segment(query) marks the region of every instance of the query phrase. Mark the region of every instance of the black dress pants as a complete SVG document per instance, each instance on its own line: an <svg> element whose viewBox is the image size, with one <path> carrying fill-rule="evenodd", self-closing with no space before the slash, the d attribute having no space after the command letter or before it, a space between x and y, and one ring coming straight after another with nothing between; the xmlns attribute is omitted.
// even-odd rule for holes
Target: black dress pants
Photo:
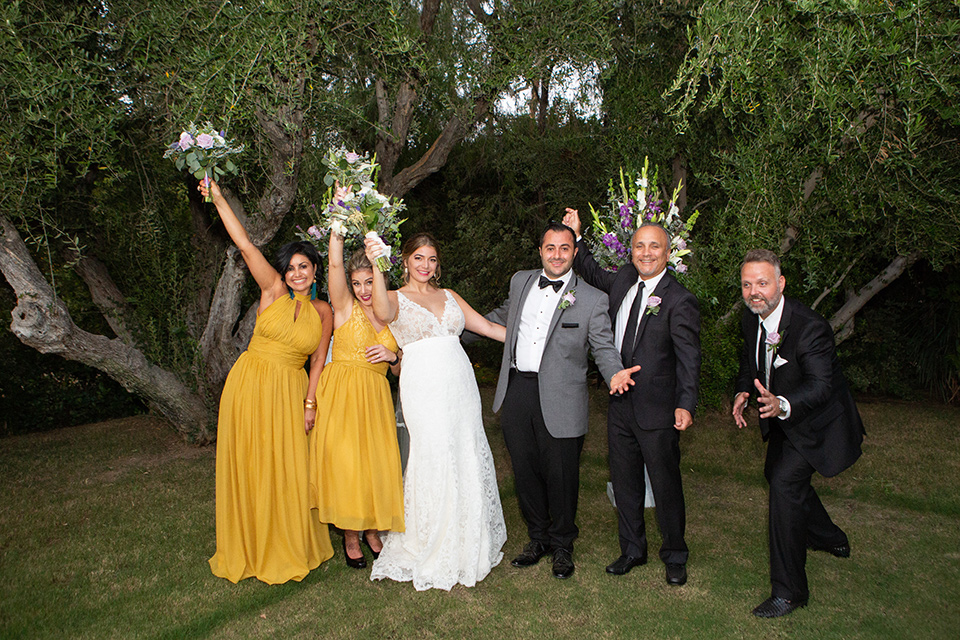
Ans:
<svg viewBox="0 0 960 640"><path fill-rule="evenodd" d="M571 551L579 530L575 522L579 490L579 461L585 437L557 438L548 433L541 410L539 383L536 375L512 371L501 411L501 424L506 445L511 458L520 510L527 524L530 540L542 543L554 549L561 548Z"/></svg>
<svg viewBox="0 0 960 640"><path fill-rule="evenodd" d="M647 541L644 512L645 485L644 468L646 463L656 504L656 515L663 541L658 555L664 563L686 564L689 554L685 539L685 507L680 468L679 432L673 428L641 429L638 425L630 398L626 396L611 396L608 414L608 435L609 463L618 514L618 525L621 553L628 556L647 558Z"/></svg>
<svg viewBox="0 0 960 640"><path fill-rule="evenodd" d="M769 532L771 595L793 601L806 601L809 596L805 567L807 546L835 546L849 543L846 534L832 521L811 484L811 477L815 470L797 450L774 420L770 420L770 429L765 469L765 476L770 486L769 505Z"/></svg>

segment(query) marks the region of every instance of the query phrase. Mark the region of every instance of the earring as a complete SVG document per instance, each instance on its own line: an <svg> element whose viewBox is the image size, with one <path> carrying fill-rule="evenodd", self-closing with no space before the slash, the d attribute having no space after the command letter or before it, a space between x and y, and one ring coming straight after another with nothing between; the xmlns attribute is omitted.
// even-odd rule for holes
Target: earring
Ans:
<svg viewBox="0 0 960 640"><path fill-rule="evenodd" d="M315 279L311 287L311 300L316 300L317 296L317 283Z"/></svg>
<svg viewBox="0 0 960 640"><path fill-rule="evenodd" d="M295 297L294 293L292 289L288 287L289 296L292 301Z"/></svg>

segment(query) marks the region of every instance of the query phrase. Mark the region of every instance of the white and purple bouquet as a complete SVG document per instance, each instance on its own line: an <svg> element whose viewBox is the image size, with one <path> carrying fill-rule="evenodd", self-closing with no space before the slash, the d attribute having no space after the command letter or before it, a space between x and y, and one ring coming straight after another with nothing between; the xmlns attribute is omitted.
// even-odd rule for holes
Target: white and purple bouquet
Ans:
<svg viewBox="0 0 960 640"><path fill-rule="evenodd" d="M399 219L399 213L406 208L402 200L382 195L376 188L376 176L379 166L368 154L358 154L341 148L329 150L322 160L329 170L324 179L329 188L323 205L319 210L312 208L315 224L307 232L307 238L316 243L331 231L340 235L351 249L362 248L364 237L377 238L383 246L381 256L377 258L377 268L386 275L400 260L396 257L391 257L392 246L398 244L400 239L399 227L406 219ZM349 190L343 198L337 199L333 188L336 182Z"/></svg>
<svg viewBox="0 0 960 640"><path fill-rule="evenodd" d="M168 146L164 156L173 160L178 170L188 169L197 179L213 179L218 180L226 173L237 173L237 167L228 156L243 152L244 146L226 138L226 131L218 131L209 121L200 126L191 122L187 129L181 132L179 139ZM209 195L204 201L211 202Z"/></svg>
<svg viewBox="0 0 960 640"><path fill-rule="evenodd" d="M642 172L638 175L620 169L620 182L616 187L611 179L608 185L608 205L597 210L590 204L593 221L593 234L587 240L594 256L603 268L614 271L622 264L630 260L632 235L645 222L654 222L666 228L671 237L671 243L668 267L679 273L685 273L688 268L682 259L692 252L688 247L690 233L700 213L696 210L686 221L682 221L678 208L675 203L682 186L679 182L666 207L663 200L656 198L657 173L649 177L649 159L645 158Z"/></svg>

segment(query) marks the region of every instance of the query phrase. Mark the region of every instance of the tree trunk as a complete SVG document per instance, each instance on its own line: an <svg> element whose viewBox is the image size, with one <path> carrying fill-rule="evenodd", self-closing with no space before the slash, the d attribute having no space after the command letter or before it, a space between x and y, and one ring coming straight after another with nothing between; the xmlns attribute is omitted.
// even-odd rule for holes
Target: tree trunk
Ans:
<svg viewBox="0 0 960 640"><path fill-rule="evenodd" d="M84 331L75 325L65 306L40 272L16 229L5 215L0 215L0 269L16 293L18 302L12 313L11 329L21 342L44 353L54 353L102 370L130 391L146 399L152 407L169 420L185 439L196 444L205 444L215 440L215 417L202 398L190 390L177 376L150 363L138 349L120 339L111 339Z"/></svg>
<svg viewBox="0 0 960 640"><path fill-rule="evenodd" d="M846 302L830 319L830 324L836 335L836 340L839 344L853 333L853 320L855 315L866 303L897 278L908 268L920 258L920 253L916 251L905 256L896 256L884 270L853 295L849 296Z"/></svg>

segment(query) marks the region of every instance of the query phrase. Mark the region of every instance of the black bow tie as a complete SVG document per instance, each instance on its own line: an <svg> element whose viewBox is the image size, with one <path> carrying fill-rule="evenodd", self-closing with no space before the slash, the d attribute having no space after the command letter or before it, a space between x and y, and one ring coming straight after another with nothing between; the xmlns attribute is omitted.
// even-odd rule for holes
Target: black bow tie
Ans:
<svg viewBox="0 0 960 640"><path fill-rule="evenodd" d="M551 280L547 278L543 275L541 275L539 281L539 288L543 289L549 286L553 287L555 292L559 292L565 283L561 280Z"/></svg>

